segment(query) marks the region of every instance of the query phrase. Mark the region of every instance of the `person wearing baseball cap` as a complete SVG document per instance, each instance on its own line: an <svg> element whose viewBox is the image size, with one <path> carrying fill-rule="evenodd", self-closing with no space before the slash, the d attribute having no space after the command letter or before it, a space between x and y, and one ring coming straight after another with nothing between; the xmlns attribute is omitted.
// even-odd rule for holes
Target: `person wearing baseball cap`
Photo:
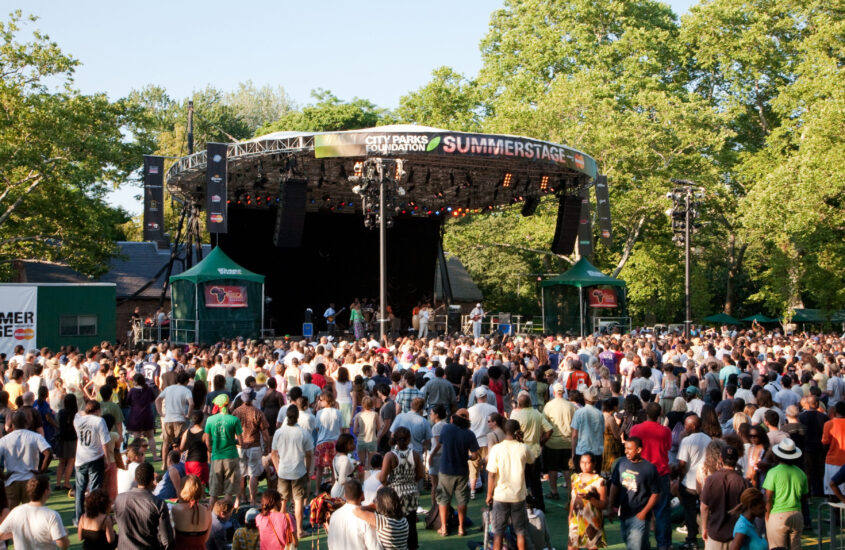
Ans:
<svg viewBox="0 0 845 550"><path fill-rule="evenodd" d="M729 512L741 503L742 494L748 487L748 483L736 469L739 458L739 450L735 447L728 445L721 450L721 469L715 471L706 478L700 495L702 536L705 542L705 550L728 550L733 537L733 532L737 517Z"/></svg>
<svg viewBox="0 0 845 550"><path fill-rule="evenodd" d="M771 449L778 464L767 472L762 488L766 490L766 531L768 544L772 548L782 547L791 550L799 550L801 546L801 535L804 528L804 521L802 513L802 503L806 502L809 492L807 476L800 466L801 451L790 438L786 438Z"/></svg>
<svg viewBox="0 0 845 550"><path fill-rule="evenodd" d="M469 315L472 322L473 337L476 341L481 337L482 323L485 313L482 307L481 303L477 303L475 308L471 311Z"/></svg>
<svg viewBox="0 0 845 550"><path fill-rule="evenodd" d="M221 495L234 499L238 493L241 480L240 471L239 456L237 447L243 443L241 421L235 416L228 414L227 408L229 401L228 394L220 394L213 399L214 413L207 420L203 438L210 452L210 483L209 487L210 497L209 508L213 509L216 501Z"/></svg>

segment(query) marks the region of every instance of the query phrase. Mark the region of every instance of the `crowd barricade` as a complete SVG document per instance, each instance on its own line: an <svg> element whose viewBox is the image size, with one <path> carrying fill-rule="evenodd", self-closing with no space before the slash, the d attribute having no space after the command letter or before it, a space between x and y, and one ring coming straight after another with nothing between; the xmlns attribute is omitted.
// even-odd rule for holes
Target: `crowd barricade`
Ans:
<svg viewBox="0 0 845 550"><path fill-rule="evenodd" d="M837 502L833 503L829 502L823 502L818 509L818 549L823 550L823 545L825 530L829 533L829 541L828 550L845 550L845 535L842 531L842 526L845 525L845 503ZM825 524L824 512L828 508L827 521Z"/></svg>

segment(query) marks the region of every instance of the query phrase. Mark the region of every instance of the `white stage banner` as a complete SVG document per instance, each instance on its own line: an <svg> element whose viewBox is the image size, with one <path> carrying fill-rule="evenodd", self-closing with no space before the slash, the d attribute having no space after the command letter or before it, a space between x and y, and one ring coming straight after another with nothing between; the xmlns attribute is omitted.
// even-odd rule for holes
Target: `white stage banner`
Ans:
<svg viewBox="0 0 845 550"><path fill-rule="evenodd" d="M37 286L0 285L0 352L6 353L7 360L13 356L15 345L21 345L28 351L36 347Z"/></svg>

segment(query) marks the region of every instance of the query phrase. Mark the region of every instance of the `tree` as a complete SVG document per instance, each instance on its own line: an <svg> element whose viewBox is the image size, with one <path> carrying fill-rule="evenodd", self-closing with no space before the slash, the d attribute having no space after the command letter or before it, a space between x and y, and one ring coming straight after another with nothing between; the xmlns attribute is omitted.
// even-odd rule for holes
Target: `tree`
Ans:
<svg viewBox="0 0 845 550"><path fill-rule="evenodd" d="M237 89L224 95L224 103L233 109L235 114L244 122L251 133L264 125L277 120L294 109L294 104L281 86L275 88L268 86L256 87L251 80L237 84Z"/></svg>
<svg viewBox="0 0 845 550"><path fill-rule="evenodd" d="M694 179L715 196L723 195L720 159L732 135L724 115L686 87L677 20L666 5L649 0L610 2L529 0L508 2L493 17L490 31L482 43L484 63L477 80L487 116L481 124L486 131L516 134L568 144L597 158L601 172L609 176L616 246L608 251L598 247L596 265L629 280L632 311L647 311L667 280L627 275L626 266L648 265L654 255L677 266L683 259L664 233L657 243L641 246L644 234L652 239L668 228L663 212L670 206L664 197L674 178ZM666 269L662 275L682 288L682 270ZM663 311L679 315L683 302L681 298ZM544 221L549 235L554 227L553 214ZM459 251L462 258L469 253L465 247Z"/></svg>
<svg viewBox="0 0 845 550"><path fill-rule="evenodd" d="M468 80L448 67L441 67L432 71L432 80L418 90L402 97L396 115L399 121L416 124L422 124L457 131L479 131L482 115L482 105L475 81Z"/></svg>
<svg viewBox="0 0 845 550"><path fill-rule="evenodd" d="M265 125L258 129L255 135L262 135L277 131L335 131L365 128L390 123L394 120L389 112L364 99L356 98L349 102L342 101L330 92L325 90L318 89L311 92L312 97L316 99L316 103L305 107L299 111L290 111L275 121Z"/></svg>
<svg viewBox="0 0 845 550"><path fill-rule="evenodd" d="M97 274L105 270L107 260L117 250L114 242L120 235L116 226L127 218L124 212L109 207L101 200L110 183L122 182L141 160L138 145L125 140L123 133L131 124L132 109L125 101L111 102L103 95L84 95L72 88L72 76L78 61L65 54L45 35L34 31L30 42L20 42L18 36L24 26L35 21L33 17L25 19L18 10L0 25L0 78L0 209L0 255L4 260L33 259L64 263L86 274Z"/></svg>

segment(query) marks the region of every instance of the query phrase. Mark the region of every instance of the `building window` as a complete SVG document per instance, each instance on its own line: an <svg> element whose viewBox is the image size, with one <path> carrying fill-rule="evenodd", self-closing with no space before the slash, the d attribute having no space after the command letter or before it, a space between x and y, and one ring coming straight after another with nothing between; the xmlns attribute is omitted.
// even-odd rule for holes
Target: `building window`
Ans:
<svg viewBox="0 0 845 550"><path fill-rule="evenodd" d="M66 315L60 317L60 336L97 336L97 315Z"/></svg>

